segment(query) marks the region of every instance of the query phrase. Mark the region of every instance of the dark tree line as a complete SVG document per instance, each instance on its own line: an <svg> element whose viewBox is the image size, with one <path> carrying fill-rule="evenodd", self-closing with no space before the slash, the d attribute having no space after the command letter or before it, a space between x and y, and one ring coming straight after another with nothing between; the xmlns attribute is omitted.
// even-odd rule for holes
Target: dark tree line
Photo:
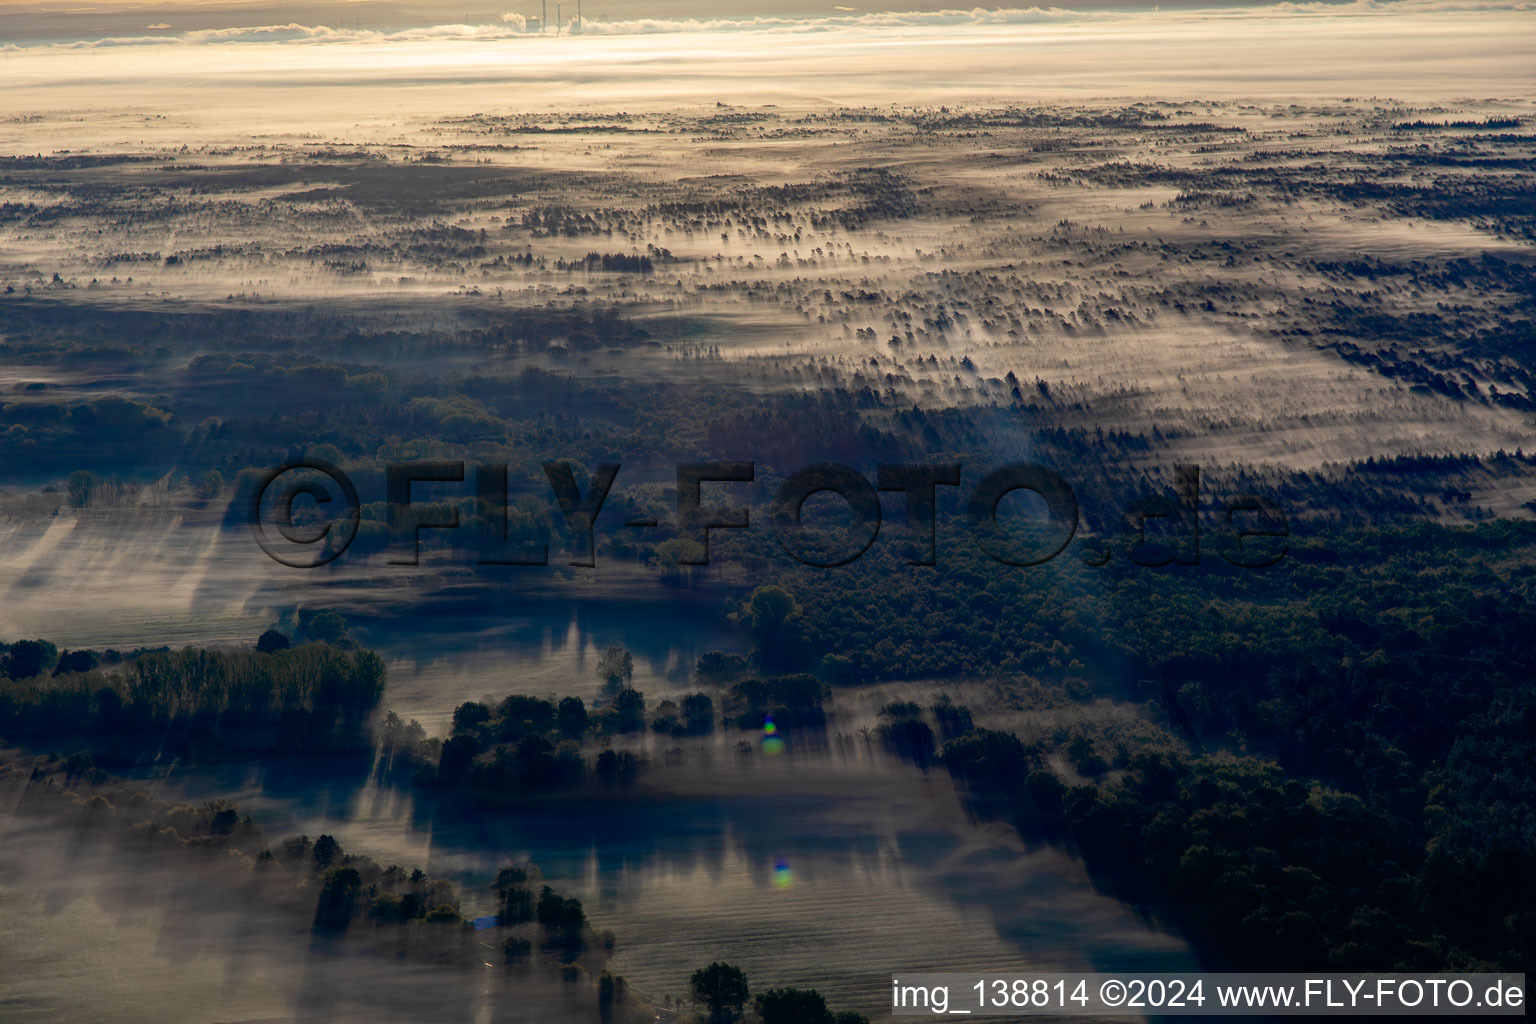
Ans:
<svg viewBox="0 0 1536 1024"><path fill-rule="evenodd" d="M1536 534L1528 523L1502 521L1464 530L1428 525L1332 531L1301 546L1276 572L1192 572L1073 564L1014 580L960 560L927 577L879 565L782 583L794 593L797 623L826 676L973 676L1045 687L1067 702L1102 694L1141 701L1167 740L1076 734L1026 744L1014 736L977 730L955 708L932 708L931 719L953 735L941 757L980 808L1014 819L1028 835L1056 839L1080 851L1099 886L1175 922L1211 963L1248 967L1283 964L1299 969L1526 969L1536 929L1536 837L1531 812L1536 703L1529 667L1536 662ZM884 709L882 733L898 750L918 758L931 730L922 707L895 704ZM1048 770L1046 753L1062 753L1072 771Z"/></svg>
<svg viewBox="0 0 1536 1024"><path fill-rule="evenodd" d="M371 651L344 651L320 642L266 653L256 651L188 649L142 653L98 669L91 652L67 652L56 660L61 667L72 662L80 670L45 674L51 643L22 641L12 645L4 663L9 677L0 681L0 736L16 744L72 743L86 747L105 763L126 763L158 756L222 756L241 751L337 751L371 747L370 719L385 691L384 661Z"/></svg>

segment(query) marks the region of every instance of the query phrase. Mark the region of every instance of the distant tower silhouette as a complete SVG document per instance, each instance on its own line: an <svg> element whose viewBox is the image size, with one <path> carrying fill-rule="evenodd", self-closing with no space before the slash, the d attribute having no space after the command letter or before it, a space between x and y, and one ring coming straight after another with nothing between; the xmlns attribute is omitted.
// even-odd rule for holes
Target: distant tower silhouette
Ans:
<svg viewBox="0 0 1536 1024"><path fill-rule="evenodd" d="M573 24L573 34L581 34L583 27L581 0L577 0L577 11L576 18Z"/></svg>
<svg viewBox="0 0 1536 1024"><path fill-rule="evenodd" d="M541 11L541 17L539 27L539 31L543 33L547 32L547 0L542 0Z"/></svg>
<svg viewBox="0 0 1536 1024"><path fill-rule="evenodd" d="M557 36L561 34L562 24L562 16L561 12L562 4L557 0Z"/></svg>

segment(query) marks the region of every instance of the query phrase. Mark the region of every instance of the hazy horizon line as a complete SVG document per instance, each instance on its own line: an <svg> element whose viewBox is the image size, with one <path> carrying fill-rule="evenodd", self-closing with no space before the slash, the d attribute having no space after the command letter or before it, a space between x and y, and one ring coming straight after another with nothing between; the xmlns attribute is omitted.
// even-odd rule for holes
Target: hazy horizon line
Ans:
<svg viewBox="0 0 1536 1024"><path fill-rule="evenodd" d="M1323 15L1334 17L1356 13L1362 16L1440 13L1514 13L1536 9L1534 0L1280 0L1265 4L1212 3L1161 10L1158 4L1138 8L996 7L949 8L938 10L886 10L859 12L839 7L840 14L811 16L771 15L703 19L694 17L583 18L579 34L572 31L572 18L565 18L564 35L615 36L714 33L810 34L855 30L945 29L1109 21L1155 17L1161 20L1234 20ZM238 25L173 32L170 22L150 22L144 30L163 34L72 38L24 44L0 42L0 52L82 49L140 46L180 46L240 43L317 44L499 41L513 38L540 37L556 38L553 25L538 26L538 19L508 10L491 22L446 22L389 29L306 24L296 21L278 24ZM166 8L142 7L147 18ZM236 10L247 4L237 2L224 5Z"/></svg>

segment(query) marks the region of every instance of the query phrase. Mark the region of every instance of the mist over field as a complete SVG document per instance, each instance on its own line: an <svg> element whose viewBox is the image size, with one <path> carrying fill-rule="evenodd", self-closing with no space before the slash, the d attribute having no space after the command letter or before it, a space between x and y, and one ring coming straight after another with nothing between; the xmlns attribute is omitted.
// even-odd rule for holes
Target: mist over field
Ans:
<svg viewBox="0 0 1536 1024"><path fill-rule="evenodd" d="M655 1021L856 1024L886 1015L892 971L1527 971L1536 927L1531 737L1536 537L1536 13L1527 2L1079 3L1053 8L586 2L474 10L402 3L191 2L0 5L0 995L0 1019L34 1021ZM687 467L701 465L700 515L689 519Z"/></svg>

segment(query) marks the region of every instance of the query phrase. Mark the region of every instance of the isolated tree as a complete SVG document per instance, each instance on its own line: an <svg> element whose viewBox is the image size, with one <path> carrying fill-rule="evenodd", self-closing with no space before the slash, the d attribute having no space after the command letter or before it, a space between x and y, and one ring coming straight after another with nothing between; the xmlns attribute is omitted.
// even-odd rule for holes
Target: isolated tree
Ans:
<svg viewBox="0 0 1536 1024"><path fill-rule="evenodd" d="M674 538L661 542L655 549L654 563L661 571L663 583L674 586L680 585L690 579L695 566L704 558L705 548L698 542L681 538Z"/></svg>
<svg viewBox="0 0 1536 1024"><path fill-rule="evenodd" d="M512 926L533 920L535 915L531 891L525 888L511 888L502 892L500 909L498 913L498 923L504 926Z"/></svg>
<svg viewBox="0 0 1536 1024"><path fill-rule="evenodd" d="M584 703L580 697L565 697L560 700L557 710L557 725L561 732L572 738L579 738L585 733L588 723L588 714Z"/></svg>
<svg viewBox="0 0 1536 1024"><path fill-rule="evenodd" d="M300 862L307 856L311 846L311 841L307 835L287 837L280 845L279 850L284 861L292 863Z"/></svg>
<svg viewBox="0 0 1536 1024"><path fill-rule="evenodd" d="M483 703L471 701L459 705L453 712L451 734L455 736L468 734L478 735L480 728L488 723L493 717L491 709Z"/></svg>
<svg viewBox="0 0 1536 1024"><path fill-rule="evenodd" d="M632 688L625 688L616 695L613 701L613 707L618 716L618 727L621 732L632 732L644 727L644 693Z"/></svg>
<svg viewBox="0 0 1536 1024"><path fill-rule="evenodd" d="M611 782L629 780L636 776L643 766L643 762L630 751L615 751L610 749L602 751L595 760L595 769L599 778Z"/></svg>
<svg viewBox="0 0 1536 1024"><path fill-rule="evenodd" d="M710 697L702 692L685 696L681 702L681 709L686 729L692 733L706 733L714 728L714 705Z"/></svg>
<svg viewBox="0 0 1536 1024"><path fill-rule="evenodd" d="M258 639L256 646L258 653L270 654L290 648L291 642L289 637L275 629L267 629Z"/></svg>
<svg viewBox="0 0 1536 1024"><path fill-rule="evenodd" d="M607 648L599 658L596 673L599 682L609 686L623 688L632 680L634 665L632 655L621 647L615 645Z"/></svg>
<svg viewBox="0 0 1536 1024"><path fill-rule="evenodd" d="M336 859L340 852L340 845L335 838L327 834L322 834L315 842L313 848L313 858L317 867L322 871L328 869Z"/></svg>
<svg viewBox="0 0 1536 1024"><path fill-rule="evenodd" d="M88 672L97 667L99 659L95 651L83 650L65 651L59 658L54 670L54 675L61 675Z"/></svg>
<svg viewBox="0 0 1536 1024"><path fill-rule="evenodd" d="M826 1006L824 997L812 989L783 988L769 990L759 995L756 1000L756 1007L763 1024L832 1024L833 1016Z"/></svg>
<svg viewBox="0 0 1536 1024"><path fill-rule="evenodd" d="M346 929L355 911L358 898L362 890L361 876L355 868L336 868L328 874L319 894L314 921L314 930L322 932L340 932Z"/></svg>
<svg viewBox="0 0 1536 1024"><path fill-rule="evenodd" d="M0 667L9 678L18 680L32 678L52 668L58 662L58 652L56 646L49 641L39 640L21 640L9 646L9 650L0 661Z"/></svg>
<svg viewBox="0 0 1536 1024"><path fill-rule="evenodd" d="M473 761L481 747L475 736L466 734L454 736L444 743L439 759L438 779L445 784L462 784L468 780Z"/></svg>
<svg viewBox="0 0 1536 1024"><path fill-rule="evenodd" d="M333 643L343 637L346 631L346 621L343 616L332 610L324 610L315 615L308 625L308 634L312 639Z"/></svg>
<svg viewBox="0 0 1536 1024"><path fill-rule="evenodd" d="M546 928L557 927L563 912L564 901L550 886L546 885L541 888L537 909L537 919L540 925Z"/></svg>
<svg viewBox="0 0 1536 1024"><path fill-rule="evenodd" d="M750 596L747 609L747 618L754 637L760 646L773 641L783 632L792 618L798 616L800 609L793 596L780 587L770 585L756 588Z"/></svg>
<svg viewBox="0 0 1536 1024"><path fill-rule="evenodd" d="M770 585L755 588L738 620L744 620L751 630L756 650L756 659L762 667L775 670L793 669L803 654L803 640L801 608L790 593L777 586Z"/></svg>
<svg viewBox="0 0 1536 1024"><path fill-rule="evenodd" d="M605 1022L612 1019L614 1004L623 1002L626 994L627 986L623 977L604 970L599 978L599 990L598 994L600 1017Z"/></svg>
<svg viewBox="0 0 1536 1024"><path fill-rule="evenodd" d="M496 890L499 896L504 897L509 890L525 886L529 880L529 874L527 868L515 866L508 866L500 869L492 884L492 888Z"/></svg>
<svg viewBox="0 0 1536 1024"><path fill-rule="evenodd" d="M726 685L739 679L747 673L750 666L746 658L738 654L716 651L708 651L701 655L695 665L695 675L698 682L708 684Z"/></svg>
<svg viewBox="0 0 1536 1024"><path fill-rule="evenodd" d="M79 470L70 474L67 481L67 489L71 504L77 507L84 507L90 504L96 492L98 485L98 480L94 473L84 470Z"/></svg>
<svg viewBox="0 0 1536 1024"><path fill-rule="evenodd" d="M747 976L740 968L721 962L715 962L694 972L690 979L690 990L695 1001L703 1003L707 1007L711 1024L724 1024L740 1013L749 996Z"/></svg>

